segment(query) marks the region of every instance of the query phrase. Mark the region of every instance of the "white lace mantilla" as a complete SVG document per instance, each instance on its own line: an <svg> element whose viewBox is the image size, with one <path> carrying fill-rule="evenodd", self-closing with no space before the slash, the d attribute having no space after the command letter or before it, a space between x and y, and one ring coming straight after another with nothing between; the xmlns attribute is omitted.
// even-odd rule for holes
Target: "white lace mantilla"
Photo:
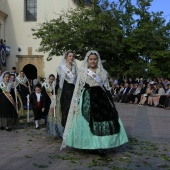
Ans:
<svg viewBox="0 0 170 170"><path fill-rule="evenodd" d="M57 68L57 73L59 76L59 81L60 79L59 83L59 86L61 90L63 87L64 80L65 80L70 84L75 84L77 77L77 68L73 63L72 67L72 71L71 71L73 75L73 78L71 78L66 74L61 65Z"/></svg>
<svg viewBox="0 0 170 170"><path fill-rule="evenodd" d="M73 78L71 78L66 74L65 69L64 71L62 67L66 67L66 57L68 53L67 51L66 53L64 53L59 66L57 67L56 71L59 76L59 88L62 90L64 82L65 79L69 84L75 84L77 79L78 71L77 64L75 60L73 60L72 65L72 69L71 71L73 75Z"/></svg>
<svg viewBox="0 0 170 170"><path fill-rule="evenodd" d="M52 83L51 86L49 83L45 82L41 85L45 88L45 90L48 92L52 92L55 87L54 88Z"/></svg>
<svg viewBox="0 0 170 170"><path fill-rule="evenodd" d="M24 77L21 77L20 74L16 77L15 83L15 87L17 87L19 84L26 83L24 84L28 83L29 92L30 90L31 92L30 84L27 77L26 76L25 74Z"/></svg>
<svg viewBox="0 0 170 170"><path fill-rule="evenodd" d="M99 86L98 82L96 82L93 78L88 75L87 74L86 82L90 87Z"/></svg>
<svg viewBox="0 0 170 170"><path fill-rule="evenodd" d="M18 76L17 75L16 80L18 83L23 83L21 82L26 83L28 82L28 79L25 77L23 77L23 78Z"/></svg>

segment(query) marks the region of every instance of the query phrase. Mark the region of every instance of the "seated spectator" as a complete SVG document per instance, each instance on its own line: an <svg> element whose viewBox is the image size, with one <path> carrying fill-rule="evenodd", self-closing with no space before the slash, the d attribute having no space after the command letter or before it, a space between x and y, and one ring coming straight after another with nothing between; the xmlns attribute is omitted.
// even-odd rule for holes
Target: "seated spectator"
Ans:
<svg viewBox="0 0 170 170"><path fill-rule="evenodd" d="M141 85L143 85L143 78L140 78L139 83Z"/></svg>
<svg viewBox="0 0 170 170"><path fill-rule="evenodd" d="M149 97L152 97L157 94L158 94L158 85L156 84L151 84L153 85L153 89L151 94L149 95L148 100L148 105L151 106L153 105L152 98Z"/></svg>
<svg viewBox="0 0 170 170"><path fill-rule="evenodd" d="M130 77L127 82L130 84L134 84L135 82L134 78L132 78Z"/></svg>
<svg viewBox="0 0 170 170"><path fill-rule="evenodd" d="M138 97L139 99L138 95L140 95L141 91L142 85L139 84L131 97L130 103L132 103L137 104L138 102ZM144 94L146 92L145 90Z"/></svg>
<svg viewBox="0 0 170 170"><path fill-rule="evenodd" d="M114 94L115 85L111 84L111 91L112 96L113 98Z"/></svg>
<svg viewBox="0 0 170 170"><path fill-rule="evenodd" d="M124 86L127 82L128 84L128 81L125 77L123 80Z"/></svg>
<svg viewBox="0 0 170 170"><path fill-rule="evenodd" d="M147 87L146 93L142 94L141 97L140 101L138 105L140 106L144 105L148 98L152 92L154 88L152 84L148 84L148 89Z"/></svg>
<svg viewBox="0 0 170 170"><path fill-rule="evenodd" d="M151 94L148 98L148 105L153 105L153 103L155 107L156 106L159 104L159 100L161 95L165 95L165 91L162 86L162 84L159 84L157 85L158 93L151 93Z"/></svg>
<svg viewBox="0 0 170 170"><path fill-rule="evenodd" d="M145 82L141 87L140 94L139 92L136 96L135 94L135 99L134 104L138 104L140 100L142 95L145 93L146 93L147 85ZM140 87L139 84L138 86Z"/></svg>
<svg viewBox="0 0 170 170"><path fill-rule="evenodd" d="M154 86L153 87L152 94L158 94L158 89L159 91L158 86L158 84L156 83L152 85Z"/></svg>
<svg viewBox="0 0 170 170"><path fill-rule="evenodd" d="M165 79L166 85L167 87L170 83L170 79Z"/></svg>
<svg viewBox="0 0 170 170"><path fill-rule="evenodd" d="M120 89L119 84L115 85L113 85L111 90L112 96L114 99L115 101L115 95L118 94L118 93Z"/></svg>
<svg viewBox="0 0 170 170"><path fill-rule="evenodd" d="M139 83L140 79L139 81L139 78L136 78L135 81L137 83Z"/></svg>
<svg viewBox="0 0 170 170"><path fill-rule="evenodd" d="M165 80L162 76L160 79L160 81L163 86L163 87L167 86L167 83L166 78Z"/></svg>
<svg viewBox="0 0 170 170"><path fill-rule="evenodd" d="M170 94L168 94L164 102L164 108L168 107L169 104Z"/></svg>
<svg viewBox="0 0 170 170"><path fill-rule="evenodd" d="M168 103L167 105L169 99L168 98L169 94L170 96L170 84L167 85L168 88L166 90L165 95L160 96L159 103L158 107L165 108L163 107L167 107Z"/></svg>
<svg viewBox="0 0 170 170"><path fill-rule="evenodd" d="M167 107L165 107L166 110L170 110L170 93L167 97L168 101L168 103Z"/></svg>
<svg viewBox="0 0 170 170"><path fill-rule="evenodd" d="M127 94L127 101L131 103L132 103L133 93L135 92L136 88L136 84L130 84L130 89L128 93Z"/></svg>
<svg viewBox="0 0 170 170"><path fill-rule="evenodd" d="M117 101L117 103L120 99L122 93L124 89L124 88L123 84L120 84L118 91L114 96L114 101Z"/></svg>
<svg viewBox="0 0 170 170"><path fill-rule="evenodd" d="M118 102L122 102L127 103L127 93L129 92L130 88L128 83L126 83L124 87L124 89L121 95L120 96L120 101Z"/></svg>
<svg viewBox="0 0 170 170"><path fill-rule="evenodd" d="M155 84L158 84L159 82L158 78L155 77L154 80Z"/></svg>
<svg viewBox="0 0 170 170"><path fill-rule="evenodd" d="M155 84L154 79L152 78L148 80L150 85L151 83L152 85Z"/></svg>

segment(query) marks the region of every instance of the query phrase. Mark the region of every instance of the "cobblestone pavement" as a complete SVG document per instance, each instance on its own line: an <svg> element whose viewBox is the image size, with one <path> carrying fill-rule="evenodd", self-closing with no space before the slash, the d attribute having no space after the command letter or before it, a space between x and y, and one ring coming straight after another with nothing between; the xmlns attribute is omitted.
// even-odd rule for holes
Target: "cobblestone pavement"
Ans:
<svg viewBox="0 0 170 170"><path fill-rule="evenodd" d="M144 106L140 106L132 104L128 104L116 103L116 106L129 138L129 143L114 149L107 150L107 156L102 156L97 153L91 153L88 151L77 150L69 148L60 151L61 139L56 139L47 135L44 127L39 130L35 130L32 125L26 126L22 129L15 130L8 132L0 129L0 170L39 170L37 169L53 170L111 170L163 170L161 169L170 170L170 111L153 107Z"/></svg>

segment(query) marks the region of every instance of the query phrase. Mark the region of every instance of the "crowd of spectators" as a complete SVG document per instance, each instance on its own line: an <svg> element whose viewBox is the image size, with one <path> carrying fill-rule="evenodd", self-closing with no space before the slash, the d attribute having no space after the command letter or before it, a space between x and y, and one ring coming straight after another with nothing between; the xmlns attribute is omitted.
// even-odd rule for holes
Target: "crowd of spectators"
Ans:
<svg viewBox="0 0 170 170"><path fill-rule="evenodd" d="M135 104L139 104L137 105L142 106L146 105L149 106L153 106L161 108L166 108L164 109L170 110L170 80L165 78L160 77L162 78L146 79L140 78L133 79L131 78L122 80L122 81L115 78L110 78L110 83L112 84L112 88L111 90L114 102L115 101L116 102L128 103Z"/></svg>

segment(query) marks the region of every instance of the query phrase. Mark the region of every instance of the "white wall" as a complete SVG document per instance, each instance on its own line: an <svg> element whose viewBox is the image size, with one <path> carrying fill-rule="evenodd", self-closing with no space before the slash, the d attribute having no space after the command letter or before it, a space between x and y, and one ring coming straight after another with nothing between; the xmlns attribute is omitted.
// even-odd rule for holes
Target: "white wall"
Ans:
<svg viewBox="0 0 170 170"><path fill-rule="evenodd" d="M0 27L0 39L5 39L4 31L5 27L4 19L3 17L2 19L0 15L0 23L1 27L0 25L1 29ZM0 0L0 11L4 12L5 5L4 1Z"/></svg>
<svg viewBox="0 0 170 170"><path fill-rule="evenodd" d="M5 39L4 36L5 38L4 33L4 29L5 25L4 24L4 19L3 21L0 17L0 39Z"/></svg>
<svg viewBox="0 0 170 170"><path fill-rule="evenodd" d="M32 55L44 55L45 68L44 69L44 76L46 76L51 73L56 74L55 71L56 68L60 62L61 57L56 57L55 55L51 61L46 61L48 54L47 54L36 52L36 50L39 46L41 40L37 40L33 39L31 28L35 28L38 24L43 22L48 21L57 17L56 13L60 13L63 10L67 10L72 7L75 7L71 0L37 0L37 22L26 22L24 19L24 0L5 0L0 0L0 2L2 1L3 3L4 8L4 12L8 14L8 16L5 23L5 38L7 42L7 43L11 48L11 53L9 57L7 59L7 70L11 70L12 66L16 66L16 64L18 60L16 56L17 55L28 55L28 47L32 47L33 50ZM21 52L17 51L19 46L22 50Z"/></svg>

